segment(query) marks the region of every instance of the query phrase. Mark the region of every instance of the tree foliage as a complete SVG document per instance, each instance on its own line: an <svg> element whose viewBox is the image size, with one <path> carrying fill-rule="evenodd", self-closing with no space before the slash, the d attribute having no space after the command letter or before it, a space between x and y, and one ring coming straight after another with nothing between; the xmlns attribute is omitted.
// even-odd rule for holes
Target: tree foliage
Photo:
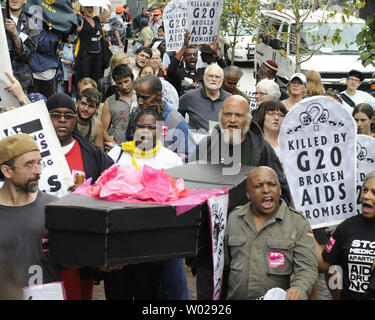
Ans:
<svg viewBox="0 0 375 320"><path fill-rule="evenodd" d="M339 16L342 24L346 25L350 25L349 18L354 15L355 11L364 5L364 0L357 0L345 1L343 5L339 7L333 5L335 1L329 0L270 0L257 11L259 24L258 29L262 31L263 35L280 40L282 45L278 52L282 55L286 57L286 45L293 46L296 57L296 71L300 72L301 63L305 62L318 52L329 42L336 44L341 42L341 34L343 29L339 28L333 29L329 29L329 23ZM293 22L294 26L292 30L277 30L271 26L265 24L266 20L262 11L263 9L275 10L281 13ZM310 28L304 26L305 21L315 13L319 28L317 31L316 26ZM305 36L302 39L302 31Z"/></svg>
<svg viewBox="0 0 375 320"><path fill-rule="evenodd" d="M223 4L223 8L221 16L221 33L229 33L233 35L233 39L231 39L231 43L229 44L232 48L232 55L230 58L233 63L237 41L239 33L244 31L247 33L252 34L252 31L256 28L255 15L256 10L259 5L256 1L250 0L224 0Z"/></svg>
<svg viewBox="0 0 375 320"><path fill-rule="evenodd" d="M375 66L375 13L374 13L366 18L366 24L362 31L357 35L356 40L359 49L361 61L364 66L371 65Z"/></svg>

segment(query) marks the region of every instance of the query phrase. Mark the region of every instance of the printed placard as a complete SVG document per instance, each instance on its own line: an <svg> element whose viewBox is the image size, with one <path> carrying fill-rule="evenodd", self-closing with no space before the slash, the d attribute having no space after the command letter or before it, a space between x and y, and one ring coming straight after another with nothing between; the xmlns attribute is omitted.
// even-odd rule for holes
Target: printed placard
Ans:
<svg viewBox="0 0 375 320"><path fill-rule="evenodd" d="M74 184L71 173L62 150L51 121L44 101L37 101L37 102L17 108L8 112L0 114L0 139L19 133L26 133L33 137L38 144L44 166L39 182L39 189L53 195L60 197L68 194L67 189Z"/></svg>
<svg viewBox="0 0 375 320"><path fill-rule="evenodd" d="M37 285L26 287L23 290L24 296L24 300L66 300L66 295L64 286L63 282L52 282L52 283Z"/></svg>
<svg viewBox="0 0 375 320"><path fill-rule="evenodd" d="M201 44L210 43L214 42L214 38L218 33L220 25L220 18L222 10L223 2L222 0L187 0L188 16L188 28L190 31L190 44Z"/></svg>
<svg viewBox="0 0 375 320"><path fill-rule="evenodd" d="M279 139L280 149L286 175L296 209L303 213L313 228L318 228L337 224L349 217L356 214L356 135L356 125L354 119L340 104L331 98L319 96L306 99L295 105L285 118L280 128Z"/></svg>
<svg viewBox="0 0 375 320"><path fill-rule="evenodd" d="M229 200L228 191L223 195L217 196L209 198L207 202L209 210L210 215L211 227L212 245L213 263L213 284L214 288L213 292L213 300L220 299L223 272L224 264L224 238L225 230L227 222L227 216Z"/></svg>
<svg viewBox="0 0 375 320"><path fill-rule="evenodd" d="M356 206L358 215L361 213L361 207L360 198L362 186L364 179L367 174L375 169L375 139L371 136L359 134L357 137L357 153L356 151L357 159L357 189L356 196L357 194L357 199Z"/></svg>
<svg viewBox="0 0 375 320"><path fill-rule="evenodd" d="M186 0L171 0L166 7L163 13L163 18L165 31L166 47L166 51L173 51L177 50L183 46L184 41L184 37L187 26L188 13L187 8L187 4Z"/></svg>

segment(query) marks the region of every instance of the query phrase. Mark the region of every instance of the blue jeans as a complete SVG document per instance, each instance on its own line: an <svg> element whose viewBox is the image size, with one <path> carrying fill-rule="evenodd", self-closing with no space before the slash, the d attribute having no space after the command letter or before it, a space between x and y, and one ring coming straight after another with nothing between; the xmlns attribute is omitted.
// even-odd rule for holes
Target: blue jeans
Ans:
<svg viewBox="0 0 375 320"><path fill-rule="evenodd" d="M161 294L163 299L172 300L189 300L189 296L185 272L182 258L178 259L170 260L163 261L163 270L162 279Z"/></svg>

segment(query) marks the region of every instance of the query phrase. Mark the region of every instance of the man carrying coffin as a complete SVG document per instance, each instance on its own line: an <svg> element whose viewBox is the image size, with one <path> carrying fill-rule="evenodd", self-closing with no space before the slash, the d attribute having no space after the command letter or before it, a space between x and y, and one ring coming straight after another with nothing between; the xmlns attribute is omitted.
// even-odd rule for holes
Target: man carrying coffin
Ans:
<svg viewBox="0 0 375 320"><path fill-rule="evenodd" d="M18 269L24 281L24 286L60 281L59 269L49 261L48 232L45 226L45 205L56 200L54 196L41 192L38 187L38 182L44 165L37 144L32 137L27 134L19 133L0 140L0 180L4 181L4 185L0 190L0 249L7 254Z"/></svg>
<svg viewBox="0 0 375 320"><path fill-rule="evenodd" d="M71 97L64 93L58 93L47 99L47 107L53 125L74 180L77 174L83 174L85 179L92 178L93 184L103 171L108 168L113 164L113 160L98 147L73 132L76 122L77 113L75 104ZM91 300L93 288L93 273L95 270L87 270L87 268L63 270L60 276L64 282L68 300Z"/></svg>
<svg viewBox="0 0 375 320"><path fill-rule="evenodd" d="M285 202L280 199L281 191L276 172L268 167L257 167L248 174L246 195L250 202L233 210L228 217L228 222L225 232L225 264L229 274L227 299L243 300L260 298L265 295L267 291L273 288L280 288L286 291L286 300L296 300L307 299L317 279L318 271L317 259L314 251L315 243L310 224L302 214L289 208Z"/></svg>
<svg viewBox="0 0 375 320"><path fill-rule="evenodd" d="M223 170L227 170L225 174L232 175L238 174L241 165L252 166L268 166L275 170L277 174L280 186L282 192L281 196L286 202L289 205L291 199L289 187L280 162L273 149L264 138L261 129L255 122L251 121L252 117L249 111L249 103L244 97L237 95L233 95L224 100L221 111L219 115L219 123L213 130L211 135L206 137L201 140L195 151L189 159L189 162L196 161L200 163L223 164ZM212 299L212 279L211 240L207 240L200 248L196 259L197 267L197 289L198 299Z"/></svg>

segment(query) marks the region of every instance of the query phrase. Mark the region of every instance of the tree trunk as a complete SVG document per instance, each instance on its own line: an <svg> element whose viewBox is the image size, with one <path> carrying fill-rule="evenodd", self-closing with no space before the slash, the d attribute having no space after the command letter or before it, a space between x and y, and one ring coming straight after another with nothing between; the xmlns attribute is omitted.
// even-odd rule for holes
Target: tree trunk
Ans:
<svg viewBox="0 0 375 320"><path fill-rule="evenodd" d="M300 20L299 15L296 15L296 68L295 72L301 72L301 24Z"/></svg>

